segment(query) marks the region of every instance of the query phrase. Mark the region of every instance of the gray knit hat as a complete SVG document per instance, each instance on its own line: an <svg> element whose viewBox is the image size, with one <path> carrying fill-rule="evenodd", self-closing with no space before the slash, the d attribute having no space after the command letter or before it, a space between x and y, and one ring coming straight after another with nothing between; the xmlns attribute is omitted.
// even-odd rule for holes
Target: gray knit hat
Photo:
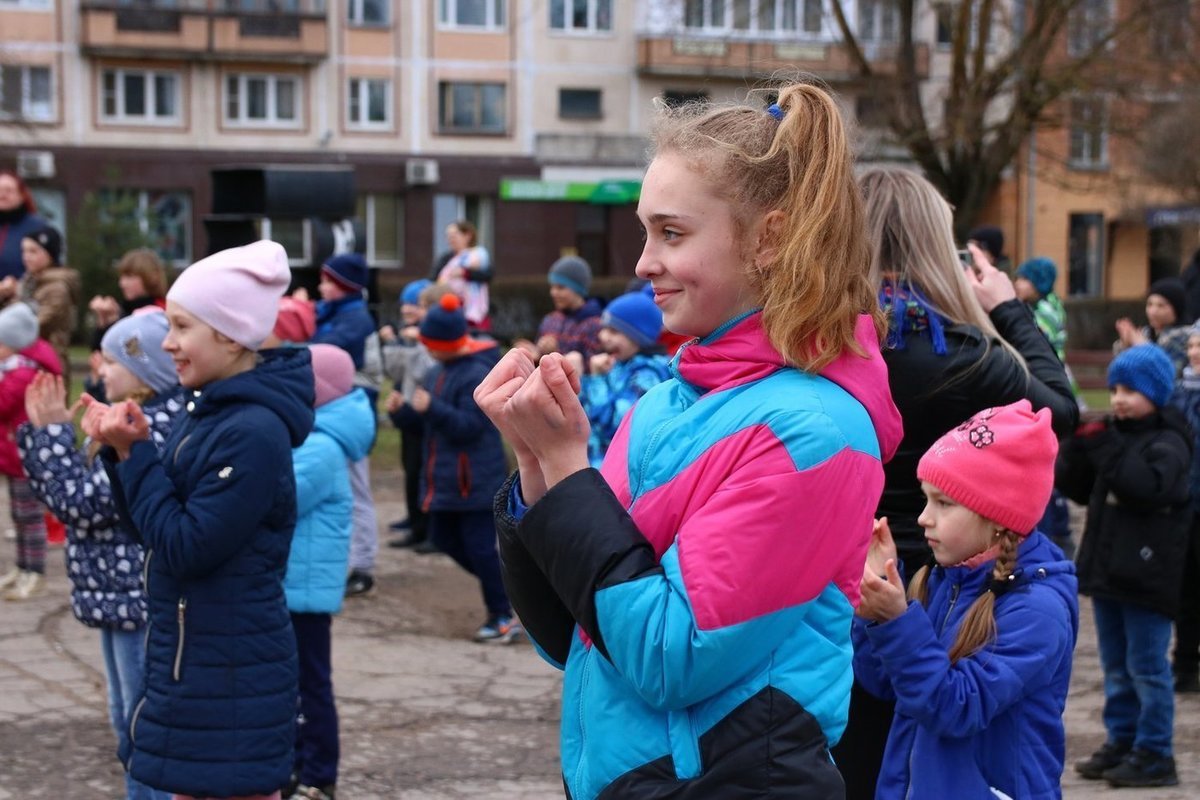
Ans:
<svg viewBox="0 0 1200 800"><path fill-rule="evenodd" d="M170 390L178 384L178 379L172 358L161 347L170 327L164 312L156 309L145 313L137 313L119 320L106 331L101 342L101 349L104 354L126 368L140 381L157 394Z"/></svg>
<svg viewBox="0 0 1200 800"><path fill-rule="evenodd" d="M592 277L592 273L589 265L585 260L577 256L563 256L554 262L549 271L548 280L550 284L564 286L582 297L587 297Z"/></svg>
<svg viewBox="0 0 1200 800"><path fill-rule="evenodd" d="M38 339L39 325L36 314L30 306L23 302L15 302L0 310L0 344L18 352L30 346Z"/></svg>

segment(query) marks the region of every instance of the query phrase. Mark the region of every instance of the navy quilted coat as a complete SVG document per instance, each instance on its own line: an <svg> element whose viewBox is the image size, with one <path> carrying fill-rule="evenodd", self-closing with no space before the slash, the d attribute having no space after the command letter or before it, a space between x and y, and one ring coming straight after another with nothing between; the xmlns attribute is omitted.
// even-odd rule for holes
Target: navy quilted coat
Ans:
<svg viewBox="0 0 1200 800"><path fill-rule="evenodd" d="M108 464L110 478L145 546L149 613L145 690L130 717L129 744L121 754L132 777L154 788L197 797L223 797L273 793L287 782L293 765L298 658L282 585L296 516L296 493L290 450L303 442L313 425L313 381L309 353L300 347L263 351L257 368L192 391L160 458L150 442L137 442L125 462Z"/></svg>
<svg viewBox="0 0 1200 800"><path fill-rule="evenodd" d="M120 525L109 479L101 458L89 462L75 444L75 426L69 423L37 427L25 422L18 430L18 449L33 492L67 527L66 555L68 576L72 584L71 605L77 620L90 627L130 631L141 629L146 623L146 602L143 587L143 549L137 537ZM183 408L181 386L148 400L142 408L149 421L152 439L160 449L169 435L175 418Z"/></svg>

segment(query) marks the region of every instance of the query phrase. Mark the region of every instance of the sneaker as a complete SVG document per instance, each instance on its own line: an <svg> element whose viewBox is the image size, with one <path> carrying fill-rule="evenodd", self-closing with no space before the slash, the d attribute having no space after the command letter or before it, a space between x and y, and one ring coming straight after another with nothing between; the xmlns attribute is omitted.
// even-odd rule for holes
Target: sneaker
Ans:
<svg viewBox="0 0 1200 800"><path fill-rule="evenodd" d="M347 579L345 593L346 597L362 595L368 592L373 588L374 582L372 575L366 572L356 570L352 570Z"/></svg>
<svg viewBox="0 0 1200 800"><path fill-rule="evenodd" d="M388 530L398 532L412 529L410 518L404 518L406 519L398 520L388 524Z"/></svg>
<svg viewBox="0 0 1200 800"><path fill-rule="evenodd" d="M0 591L6 590L16 585L23 571L15 567L8 572L0 576Z"/></svg>
<svg viewBox="0 0 1200 800"><path fill-rule="evenodd" d="M44 592L45 586L45 579L42 574L30 571L26 571L19 576L16 583L5 593L5 599L11 601L21 601L29 599Z"/></svg>
<svg viewBox="0 0 1200 800"><path fill-rule="evenodd" d="M1200 693L1200 673L1193 671L1176 672L1174 679L1174 692L1181 694L1191 694Z"/></svg>
<svg viewBox="0 0 1200 800"><path fill-rule="evenodd" d="M317 787L300 784L290 796L291 800L335 800L335 786L331 784L324 787Z"/></svg>
<svg viewBox="0 0 1200 800"><path fill-rule="evenodd" d="M1146 787L1173 786L1179 783L1173 756L1162 756L1142 749L1133 749L1120 764L1104 771L1102 776L1112 787Z"/></svg>
<svg viewBox="0 0 1200 800"><path fill-rule="evenodd" d="M506 644L517 640L524 632L522 627L513 617L506 615L493 615L479 628L474 637L475 641L490 644Z"/></svg>
<svg viewBox="0 0 1200 800"><path fill-rule="evenodd" d="M1102 747L1086 759L1075 763L1075 769L1083 778L1091 780L1098 780L1102 778L1105 771L1119 765L1130 752L1132 747L1131 743L1105 743Z"/></svg>
<svg viewBox="0 0 1200 800"><path fill-rule="evenodd" d="M414 553L421 555L435 554L441 552L439 548L434 544L432 540L427 538L413 545L411 549Z"/></svg>

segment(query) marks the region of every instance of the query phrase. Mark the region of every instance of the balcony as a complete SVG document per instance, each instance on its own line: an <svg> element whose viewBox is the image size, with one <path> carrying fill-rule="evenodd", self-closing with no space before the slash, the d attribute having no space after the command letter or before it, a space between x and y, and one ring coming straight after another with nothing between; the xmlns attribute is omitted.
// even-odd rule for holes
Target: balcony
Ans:
<svg viewBox="0 0 1200 800"><path fill-rule="evenodd" d="M681 27L676 31L643 32L638 35L638 72L646 76L752 79L767 79L780 72L810 72L831 83L854 81L858 76L857 65L840 39L800 34L789 37L777 35L752 37L744 36L714 35ZM889 61L895 57L895 46L889 43L865 42L861 44L867 57L882 72L889 72ZM916 46L917 76L923 78L929 75L930 48L922 42Z"/></svg>
<svg viewBox="0 0 1200 800"><path fill-rule="evenodd" d="M325 0L80 0L81 50L87 54L115 57L150 58L179 58L201 60L251 60L293 63L314 63L328 55L328 20Z"/></svg>

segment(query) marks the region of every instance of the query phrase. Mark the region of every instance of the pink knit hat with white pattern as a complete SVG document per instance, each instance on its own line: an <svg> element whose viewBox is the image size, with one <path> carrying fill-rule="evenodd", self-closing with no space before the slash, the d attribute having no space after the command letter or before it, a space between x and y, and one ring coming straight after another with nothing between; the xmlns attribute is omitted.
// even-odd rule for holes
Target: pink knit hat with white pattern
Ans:
<svg viewBox="0 0 1200 800"><path fill-rule="evenodd" d="M198 319L249 350L257 350L272 331L276 318L279 302L290 282L291 276L286 253L280 244L267 240L260 240L249 245L220 251L197 262L186 268L167 293L167 300L177 303Z"/></svg>
<svg viewBox="0 0 1200 800"><path fill-rule="evenodd" d="M1047 408L1034 413L1030 401L1023 399L1007 406L985 409L943 436L922 456L917 469L918 478L933 485L956 502L1019 535L1030 535L1044 514L1053 487L1055 458L1058 450L1058 442L1051 428L1051 414Z"/></svg>

